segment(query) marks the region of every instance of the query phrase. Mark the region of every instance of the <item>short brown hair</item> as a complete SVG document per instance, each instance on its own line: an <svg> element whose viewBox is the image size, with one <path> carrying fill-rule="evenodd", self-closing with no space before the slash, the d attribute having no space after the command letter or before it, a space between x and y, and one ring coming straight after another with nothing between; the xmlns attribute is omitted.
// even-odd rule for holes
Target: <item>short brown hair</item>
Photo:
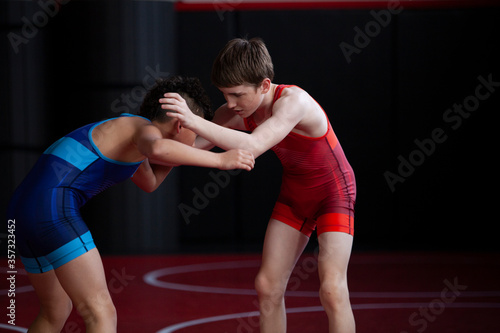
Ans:
<svg viewBox="0 0 500 333"><path fill-rule="evenodd" d="M211 78L213 84L217 87L232 87L247 83L258 87L266 77L272 81L274 77L274 71L271 57L262 39L258 38L253 38L249 40L241 38L236 38L228 42L215 59L212 69Z"/></svg>

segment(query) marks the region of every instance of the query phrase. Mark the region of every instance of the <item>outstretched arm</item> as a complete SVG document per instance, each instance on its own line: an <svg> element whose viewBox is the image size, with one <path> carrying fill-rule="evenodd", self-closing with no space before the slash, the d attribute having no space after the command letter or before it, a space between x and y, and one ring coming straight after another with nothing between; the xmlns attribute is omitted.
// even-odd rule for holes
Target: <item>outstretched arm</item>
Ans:
<svg viewBox="0 0 500 333"><path fill-rule="evenodd" d="M152 125L144 125L138 132L134 140L138 150L148 159L142 163L136 174L133 178L138 177L133 181L138 186L149 193L158 187L168 174L172 166L186 165L217 168L225 170L236 169L243 169L249 171L254 167L254 160L253 156L250 152L242 150L230 150L222 153L218 153L197 149L174 140L164 139L161 135L159 129Z"/></svg>
<svg viewBox="0 0 500 333"><path fill-rule="evenodd" d="M142 154L148 158L151 163L169 166L188 165L193 166L217 168L225 170L232 169L244 169L249 171L253 168L254 162L252 154L243 150L232 150L221 153L216 153L195 148L174 140L166 139L161 137L158 129L154 126L150 125L145 125L143 131L143 133L137 143L137 147Z"/></svg>
<svg viewBox="0 0 500 333"><path fill-rule="evenodd" d="M168 110L167 115L181 121L182 125L192 130L199 135L219 147L226 150L231 149L246 149L253 153L255 158L259 156L281 141L285 136L289 134L302 118L303 114L298 106L300 103L298 96L291 96L286 99L282 98L275 103L272 116L254 130L251 134L226 128L197 116L192 113L181 96L175 93L167 93L164 98L160 99L163 108Z"/></svg>

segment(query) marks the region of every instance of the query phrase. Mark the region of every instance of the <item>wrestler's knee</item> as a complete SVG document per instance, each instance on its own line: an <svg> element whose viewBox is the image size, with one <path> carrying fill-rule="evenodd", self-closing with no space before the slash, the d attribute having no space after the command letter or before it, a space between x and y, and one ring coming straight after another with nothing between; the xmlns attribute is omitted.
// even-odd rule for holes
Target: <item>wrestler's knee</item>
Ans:
<svg viewBox="0 0 500 333"><path fill-rule="evenodd" d="M320 288L320 299L323 306L326 310L334 310L345 306L345 304L349 304L349 294L346 280L341 278L328 278L321 281Z"/></svg>
<svg viewBox="0 0 500 333"><path fill-rule="evenodd" d="M271 277L264 272L261 271L255 278L255 288L260 299L267 299L272 301L275 303L281 302L284 297L286 287L286 283L284 283L280 279L276 279Z"/></svg>
<svg viewBox="0 0 500 333"><path fill-rule="evenodd" d="M109 322L116 323L117 317L116 310L108 291L103 291L92 296L80 302L76 306L77 311L86 323L87 324L92 323Z"/></svg>
<svg viewBox="0 0 500 333"><path fill-rule="evenodd" d="M55 327L62 329L67 319L70 315L73 307L70 298L64 298L62 299L56 300L56 302L49 305L45 304L41 306L39 315Z"/></svg>

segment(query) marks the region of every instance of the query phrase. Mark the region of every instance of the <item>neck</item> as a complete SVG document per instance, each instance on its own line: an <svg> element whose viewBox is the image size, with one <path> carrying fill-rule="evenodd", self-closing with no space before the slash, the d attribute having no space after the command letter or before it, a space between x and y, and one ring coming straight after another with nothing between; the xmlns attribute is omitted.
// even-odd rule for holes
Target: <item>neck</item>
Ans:
<svg viewBox="0 0 500 333"><path fill-rule="evenodd" d="M262 102L255 112L254 114L254 118L257 123L259 123L269 118L272 114L272 110L274 97L277 86L276 84L271 84L270 88L265 95Z"/></svg>
<svg viewBox="0 0 500 333"><path fill-rule="evenodd" d="M165 138L169 139L173 139L175 131L173 130L174 122L175 121L171 120L163 123L156 121L151 122L160 130L161 134L162 132L162 137Z"/></svg>

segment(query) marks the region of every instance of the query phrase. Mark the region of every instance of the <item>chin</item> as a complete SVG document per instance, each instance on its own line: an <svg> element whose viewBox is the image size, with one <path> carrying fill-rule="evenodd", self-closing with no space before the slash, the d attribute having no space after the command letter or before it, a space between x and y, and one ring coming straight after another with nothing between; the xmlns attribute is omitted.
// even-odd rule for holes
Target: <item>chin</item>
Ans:
<svg viewBox="0 0 500 333"><path fill-rule="evenodd" d="M235 113L242 118L247 118L253 114L253 112L245 111L241 111L243 112Z"/></svg>

